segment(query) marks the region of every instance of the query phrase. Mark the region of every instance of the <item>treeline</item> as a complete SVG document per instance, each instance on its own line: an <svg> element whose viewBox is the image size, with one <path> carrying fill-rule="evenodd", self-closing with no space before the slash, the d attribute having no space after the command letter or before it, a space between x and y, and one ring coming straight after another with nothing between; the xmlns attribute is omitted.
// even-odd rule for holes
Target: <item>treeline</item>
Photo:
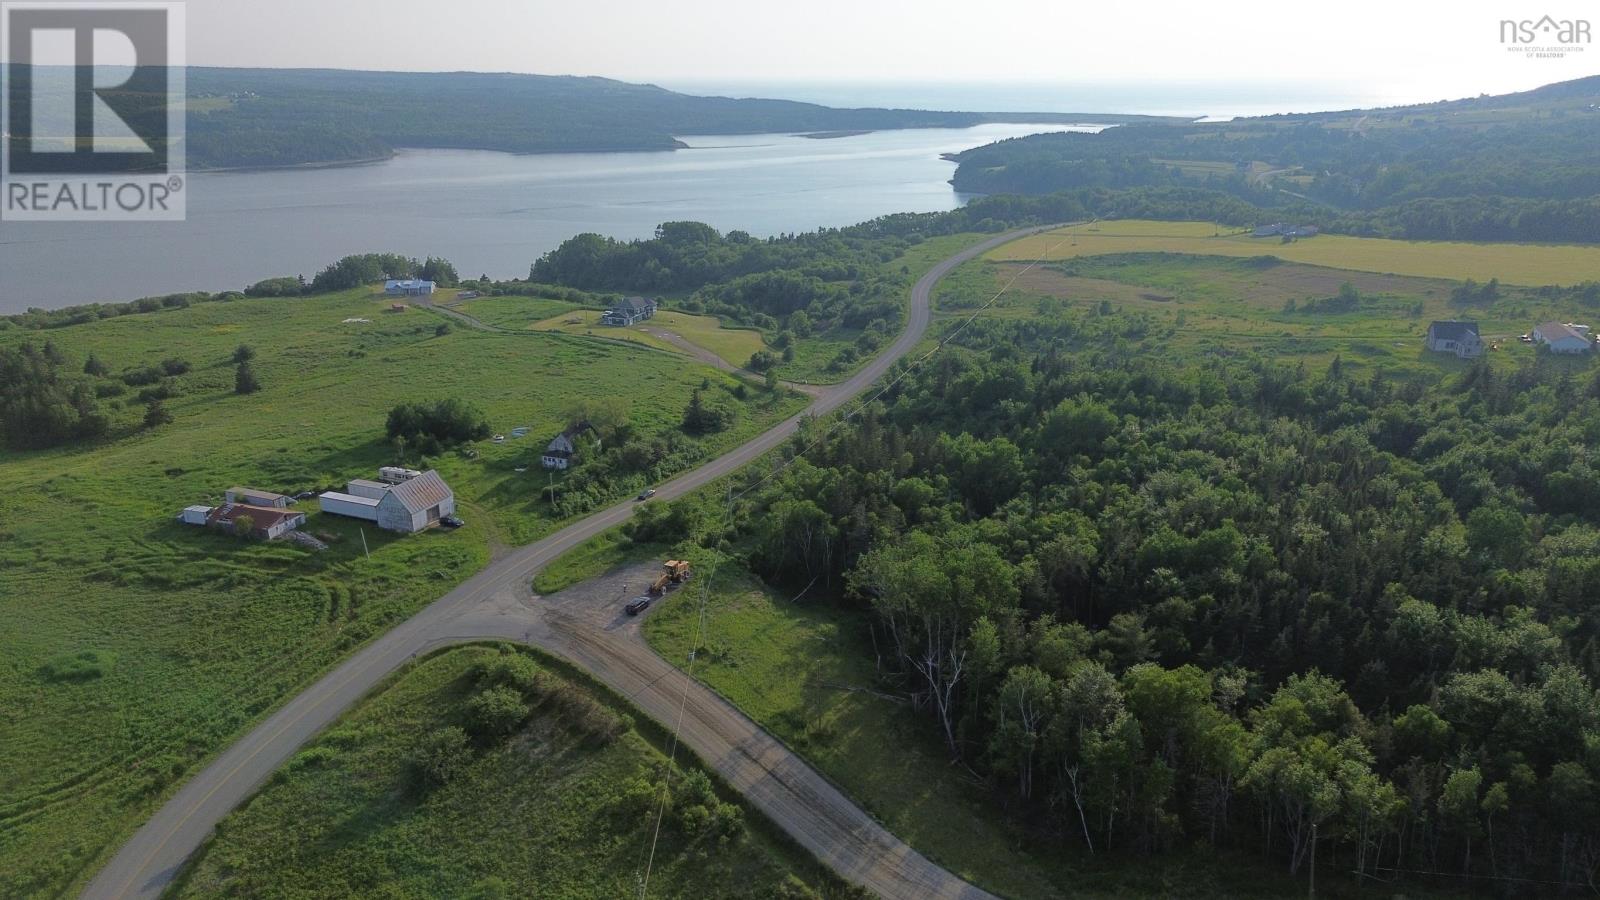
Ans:
<svg viewBox="0 0 1600 900"><path fill-rule="evenodd" d="M92 439L104 435L109 430L109 419L100 412L94 388L89 379L72 371L65 356L52 344L46 343L42 349L26 343L14 348L0 348L0 445L13 449L39 449L71 441Z"/></svg>
<svg viewBox="0 0 1600 900"><path fill-rule="evenodd" d="M1408 238L1593 242L1600 234L1600 160L1591 151L1600 135L1600 117L1588 105L1600 99L1600 81L1590 79L1533 93L1532 106L1476 101L1371 112L1244 119L1226 123L1132 124L1093 134L1044 134L1000 142L961 153L953 185L965 192L1046 194L1090 188L1204 188L1257 206L1256 222L1275 216L1310 218L1332 231ZM1303 176L1286 187L1274 176L1287 173ZM1260 163L1278 172L1260 174Z"/></svg>
<svg viewBox="0 0 1600 900"><path fill-rule="evenodd" d="M941 353L844 430L811 425L794 443L813 449L746 500L723 531L713 502L651 517L649 539L729 540L760 575L789 587L818 586L865 610L889 687L907 695L949 753L986 776L1000 800L1041 843L1137 854L1198 845L1256 849L1297 873L1315 850L1324 864L1377 876L1380 867L1498 879L1494 890L1538 895L1560 882L1585 890L1600 869L1600 719L1600 623L1590 609L1600 586L1600 478L1588 453L1600 415L1600 381L1535 358L1511 375L1480 365L1435 387L1350 375L1338 360L1323 374L1256 359L1174 360L1143 341L1140 319L1082 307L1028 321L978 319L959 338L967 350Z"/></svg>
<svg viewBox="0 0 1600 900"><path fill-rule="evenodd" d="M347 256L323 268L308 284L303 276L289 276L266 279L249 286L244 293L251 297L272 297L335 292L393 279L408 279L415 278L432 281L441 287L453 287L461 282L454 266L447 260L430 256L421 261L403 255L387 253L369 253Z"/></svg>
<svg viewBox="0 0 1600 900"><path fill-rule="evenodd" d="M46 310L35 308L22 313L0 316L0 330L12 327L30 330L39 330L76 326L110 318L187 308L196 303L233 301L245 297L289 297L344 290L393 278L420 278L433 281L441 287L453 287L463 283L450 260L430 256L422 260L398 254L373 253L346 257L324 268L310 283L302 276L286 276L264 279L240 291L176 293L124 302L83 304ZM486 291L496 290L494 284L485 280L473 283ZM518 283L508 283L504 293L517 292Z"/></svg>
<svg viewBox="0 0 1600 900"><path fill-rule="evenodd" d="M656 87L595 78L473 73L430 73L190 68L187 86L192 99L186 136L188 165L198 168L281 166L386 158L397 148L461 148L525 153L606 150L668 150L683 146L673 135L822 131L925 127L964 127L992 119L981 114L877 109L844 110L788 101L688 96Z"/></svg>
<svg viewBox="0 0 1600 900"><path fill-rule="evenodd" d="M979 198L960 209L943 213L889 215L854 226L760 239L738 230L724 234L701 222L662 223L652 239L623 241L592 233L577 235L538 259L530 268L529 284L549 284L590 291L675 292L689 295L676 305L686 311L711 313L740 323L803 337L833 329L866 330L888 328L900 320L909 273L885 266L928 237L967 232L997 232L1026 225L1076 221L1097 217L1201 217L1241 226L1254 220L1254 207L1224 194L1200 189L1169 188L1122 191L1092 189L1038 197L1009 195ZM515 284L496 284L497 292L512 290ZM801 313L801 327L790 320Z"/></svg>

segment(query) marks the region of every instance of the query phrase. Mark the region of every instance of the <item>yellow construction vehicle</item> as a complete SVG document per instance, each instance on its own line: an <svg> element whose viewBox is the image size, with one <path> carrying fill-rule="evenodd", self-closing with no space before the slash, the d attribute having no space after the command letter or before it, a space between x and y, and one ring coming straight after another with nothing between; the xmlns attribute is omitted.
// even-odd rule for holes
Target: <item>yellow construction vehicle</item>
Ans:
<svg viewBox="0 0 1600 900"><path fill-rule="evenodd" d="M691 563L686 560L667 560L663 566L663 571L651 584L649 588L650 593L657 596L664 594L670 585L682 583L688 581L691 575Z"/></svg>

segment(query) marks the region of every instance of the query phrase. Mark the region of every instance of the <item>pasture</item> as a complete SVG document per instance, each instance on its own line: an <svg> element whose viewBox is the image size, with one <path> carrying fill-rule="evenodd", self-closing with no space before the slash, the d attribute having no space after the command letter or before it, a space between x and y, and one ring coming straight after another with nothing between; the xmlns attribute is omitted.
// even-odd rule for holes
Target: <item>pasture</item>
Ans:
<svg viewBox="0 0 1600 900"><path fill-rule="evenodd" d="M1405 241L1326 234L1285 244L1277 238L1251 238L1250 231L1200 222L1171 222L1140 220L1107 220L1072 226L1023 239L993 250L986 257L998 261L1062 260L1113 254L1156 252L1233 257L1275 256L1290 262L1373 273L1463 281L1470 278L1482 282L1497 278L1503 283L1515 285L1569 285L1600 279L1600 246Z"/></svg>
<svg viewBox="0 0 1600 900"><path fill-rule="evenodd" d="M0 897L70 894L187 773L348 652L451 588L486 563L494 547L526 542L552 529L563 515L541 497L549 480L536 457L571 401L590 396L620 397L632 427L643 436L675 431L691 392L704 384L737 414L729 430L701 440L676 437L678 449L658 465L681 468L740 441L800 407L804 399L754 390L734 397L735 381L704 366L652 350L549 334L495 334L459 327L439 335L443 317L417 308L390 314L388 301L365 289L315 297L214 302L42 331L0 330L0 344L51 341L77 370L91 351L117 373L180 357L193 368L167 382L174 423L145 431L133 392L101 400L114 434L90 445L0 456L0 655ZM218 502L227 486L242 484L288 493L341 484L395 460L383 431L387 411L400 401L460 397L480 407L507 440L427 459L455 489L467 528L400 537L313 511L305 531L327 535L332 545L320 554L279 542L260 545L173 522L185 504ZM241 342L254 346L261 392L235 396L231 355ZM620 497L654 475L615 484ZM532 429L523 439L508 436L517 425Z"/></svg>
<svg viewBox="0 0 1600 900"><path fill-rule="evenodd" d="M601 311L586 309L572 309L529 324L531 330L587 336L634 342L680 354L684 351L656 332L670 332L736 366L742 367L755 352L767 348L761 332L750 328L726 328L716 317L691 314L669 310L661 310L654 317L631 326L608 326L600 323Z"/></svg>
<svg viewBox="0 0 1600 900"><path fill-rule="evenodd" d="M1167 356L1254 353L1282 362L1327 365L1337 357L1346 365L1430 378L1465 369L1471 362L1424 349L1423 342L1430 321L1464 319L1478 322L1490 364L1505 369L1539 358L1534 347L1517 339L1541 321L1592 322L1598 310L1568 293L1506 287L1494 299L1462 300L1452 281L1363 272L1263 259L1140 252L1068 259L1030 268L1025 263L978 260L964 266L942 284L937 299L937 316L952 320L966 317L1009 284L1007 292L981 314L986 317L1030 317L1071 311L1128 313L1119 333L1132 344ZM1542 363L1581 372L1590 365L1588 357L1542 359ZM1358 292L1358 301L1348 309L1334 301L1346 282Z"/></svg>

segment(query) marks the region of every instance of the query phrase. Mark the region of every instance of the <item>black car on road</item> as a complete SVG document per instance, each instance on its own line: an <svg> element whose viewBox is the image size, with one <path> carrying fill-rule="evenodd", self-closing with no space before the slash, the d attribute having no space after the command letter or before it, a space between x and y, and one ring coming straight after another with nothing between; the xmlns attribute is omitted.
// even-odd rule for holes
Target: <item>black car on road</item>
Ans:
<svg viewBox="0 0 1600 900"><path fill-rule="evenodd" d="M634 599L626 605L625 610L629 615L637 616L648 608L652 602L652 598L648 596L642 596Z"/></svg>

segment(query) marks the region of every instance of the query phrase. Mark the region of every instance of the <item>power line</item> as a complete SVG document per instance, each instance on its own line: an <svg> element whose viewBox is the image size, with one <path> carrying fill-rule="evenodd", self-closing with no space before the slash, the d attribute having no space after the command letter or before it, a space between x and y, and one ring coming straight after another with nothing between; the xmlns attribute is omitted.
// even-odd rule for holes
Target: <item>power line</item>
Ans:
<svg viewBox="0 0 1600 900"><path fill-rule="evenodd" d="M1020 277L1048 260L1053 251L1069 240L1072 235L1066 235L1046 249L1040 256L1019 270L987 301L975 310L955 329L940 339L936 346L906 365L891 381L870 397L857 403L855 407L842 415L820 436L811 441L799 451L733 497L737 501L785 470L800 458L830 437L871 404L893 389L926 361L943 349L983 313L1011 289ZM933 300L930 287L930 308Z"/></svg>
<svg viewBox="0 0 1600 900"><path fill-rule="evenodd" d="M888 384L841 416L824 433L760 479L735 495L730 478L723 520L724 527L731 525L733 504L771 479L850 422L856 415L896 386L923 363L945 347L979 316L1011 289L1019 278L1048 259L1051 253L1071 236L1063 236L1061 240L1047 248L1040 256L1018 271L987 301L979 307L956 329L942 338L937 345L902 369ZM670 781L675 761L689 691L694 681L693 671L707 630L710 587L723 554L719 551L712 561L705 578L698 614L697 631L684 672L684 686L670 744L668 765L663 776L661 796L645 867L640 882L639 900L645 900L666 808L670 795ZM933 298L931 294L938 281L930 286L930 317Z"/></svg>
<svg viewBox="0 0 1600 900"><path fill-rule="evenodd" d="M713 558L705 577L699 606L697 630L695 638L691 645L689 658L683 674L683 690L680 700L680 708L674 724L667 768L664 772L660 802L644 873L640 883L640 900L645 900L666 806L670 796L670 782L675 761L688 694L694 682L694 667L704 640L707 627L707 613L710 588L722 556L720 551ZM723 522L724 527L731 525L733 500L732 485L730 481Z"/></svg>

